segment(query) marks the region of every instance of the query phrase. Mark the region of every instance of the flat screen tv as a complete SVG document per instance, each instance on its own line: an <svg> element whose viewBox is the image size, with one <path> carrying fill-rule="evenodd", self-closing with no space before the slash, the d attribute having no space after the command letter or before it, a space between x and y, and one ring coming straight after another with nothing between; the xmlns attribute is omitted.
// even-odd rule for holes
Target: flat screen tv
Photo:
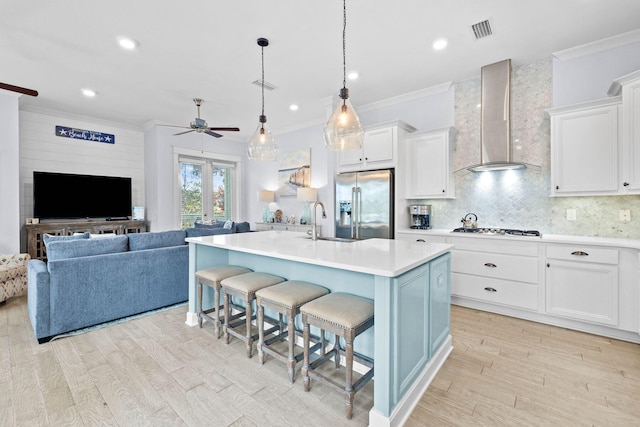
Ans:
<svg viewBox="0 0 640 427"><path fill-rule="evenodd" d="M33 176L34 206L34 217L42 219L115 218L130 217L132 210L132 178L40 172L34 171Z"/></svg>

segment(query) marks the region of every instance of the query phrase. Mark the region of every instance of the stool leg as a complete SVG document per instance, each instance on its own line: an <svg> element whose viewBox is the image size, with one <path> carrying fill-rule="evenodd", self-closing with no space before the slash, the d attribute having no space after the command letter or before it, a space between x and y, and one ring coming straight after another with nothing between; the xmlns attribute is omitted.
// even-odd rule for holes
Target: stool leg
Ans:
<svg viewBox="0 0 640 427"><path fill-rule="evenodd" d="M229 294L225 292L224 295L224 319L223 332L224 336L225 344L229 344L230 337L228 332L229 324L229 311L230 296Z"/></svg>
<svg viewBox="0 0 640 427"><path fill-rule="evenodd" d="M202 328L203 322L203 310L202 306L203 296L203 287L202 283L198 280L198 320L199 328Z"/></svg>
<svg viewBox="0 0 640 427"><path fill-rule="evenodd" d="M251 301L248 297L245 302L246 303L245 307L246 321L246 329L245 338L246 336L247 357L250 358L252 357L252 347L253 341L251 337L252 310Z"/></svg>
<svg viewBox="0 0 640 427"><path fill-rule="evenodd" d="M336 333L335 338L334 349L333 351L335 352L334 357L335 365L335 369L339 369L340 365L340 354L339 350L340 348L340 344L339 342L340 338Z"/></svg>
<svg viewBox="0 0 640 427"><path fill-rule="evenodd" d="M257 345L258 356L260 365L264 365L264 353L263 349L264 341L264 307L257 302L257 319L259 338Z"/></svg>
<svg viewBox="0 0 640 427"><path fill-rule="evenodd" d="M214 304L215 310L214 319L214 332L218 340L220 337L220 325L221 327L220 316L220 290L219 286L214 288Z"/></svg>
<svg viewBox="0 0 640 427"><path fill-rule="evenodd" d="M303 376L304 384L304 390L309 392L310 388L310 378L308 373L309 369L309 352L310 330L310 326L307 322L307 317L303 313L302 317L303 327L303 347L304 363L301 372Z"/></svg>
<svg viewBox="0 0 640 427"><path fill-rule="evenodd" d="M353 380L353 338L347 335L345 336L346 348L345 350L346 354L346 385L345 389L346 395L346 411L347 419L352 419L354 394L352 386Z"/></svg>
<svg viewBox="0 0 640 427"><path fill-rule="evenodd" d="M294 323L295 319L295 315L292 310L288 317L288 359L287 363L288 369L288 374L290 383L294 383L295 379L295 368L296 364L295 355L295 327Z"/></svg>

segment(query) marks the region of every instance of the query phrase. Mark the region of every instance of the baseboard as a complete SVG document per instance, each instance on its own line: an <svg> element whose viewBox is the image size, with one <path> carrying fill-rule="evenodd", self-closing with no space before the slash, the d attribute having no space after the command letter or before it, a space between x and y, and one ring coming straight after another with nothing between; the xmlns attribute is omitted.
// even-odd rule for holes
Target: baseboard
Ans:
<svg viewBox="0 0 640 427"><path fill-rule="evenodd" d="M414 409L448 357L453 350L451 334L450 334L427 364L420 375L408 390L404 396L397 404L389 417L386 417L374 408L369 413L369 427L392 427L401 426L405 424Z"/></svg>

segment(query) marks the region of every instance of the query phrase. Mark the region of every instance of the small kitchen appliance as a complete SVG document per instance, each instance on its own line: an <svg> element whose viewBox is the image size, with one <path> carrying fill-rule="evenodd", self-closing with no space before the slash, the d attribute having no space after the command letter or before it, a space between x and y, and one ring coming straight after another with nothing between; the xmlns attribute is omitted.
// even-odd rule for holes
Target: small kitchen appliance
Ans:
<svg viewBox="0 0 640 427"><path fill-rule="evenodd" d="M431 209L431 205L409 205L410 225L410 229L430 229L431 227L430 223Z"/></svg>

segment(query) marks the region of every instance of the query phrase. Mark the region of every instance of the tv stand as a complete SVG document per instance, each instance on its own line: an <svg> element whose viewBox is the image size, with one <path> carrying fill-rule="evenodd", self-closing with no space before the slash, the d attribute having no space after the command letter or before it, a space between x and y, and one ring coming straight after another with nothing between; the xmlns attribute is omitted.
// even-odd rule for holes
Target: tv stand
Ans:
<svg viewBox="0 0 640 427"><path fill-rule="evenodd" d="M27 239L27 250L32 259L39 259L47 262L46 249L43 240L43 235L46 234L63 236L78 233L88 232L92 234L120 234L147 232L147 222L143 220L137 220L119 219L111 218L111 220L88 220L61 222L48 222L36 224L25 224Z"/></svg>

